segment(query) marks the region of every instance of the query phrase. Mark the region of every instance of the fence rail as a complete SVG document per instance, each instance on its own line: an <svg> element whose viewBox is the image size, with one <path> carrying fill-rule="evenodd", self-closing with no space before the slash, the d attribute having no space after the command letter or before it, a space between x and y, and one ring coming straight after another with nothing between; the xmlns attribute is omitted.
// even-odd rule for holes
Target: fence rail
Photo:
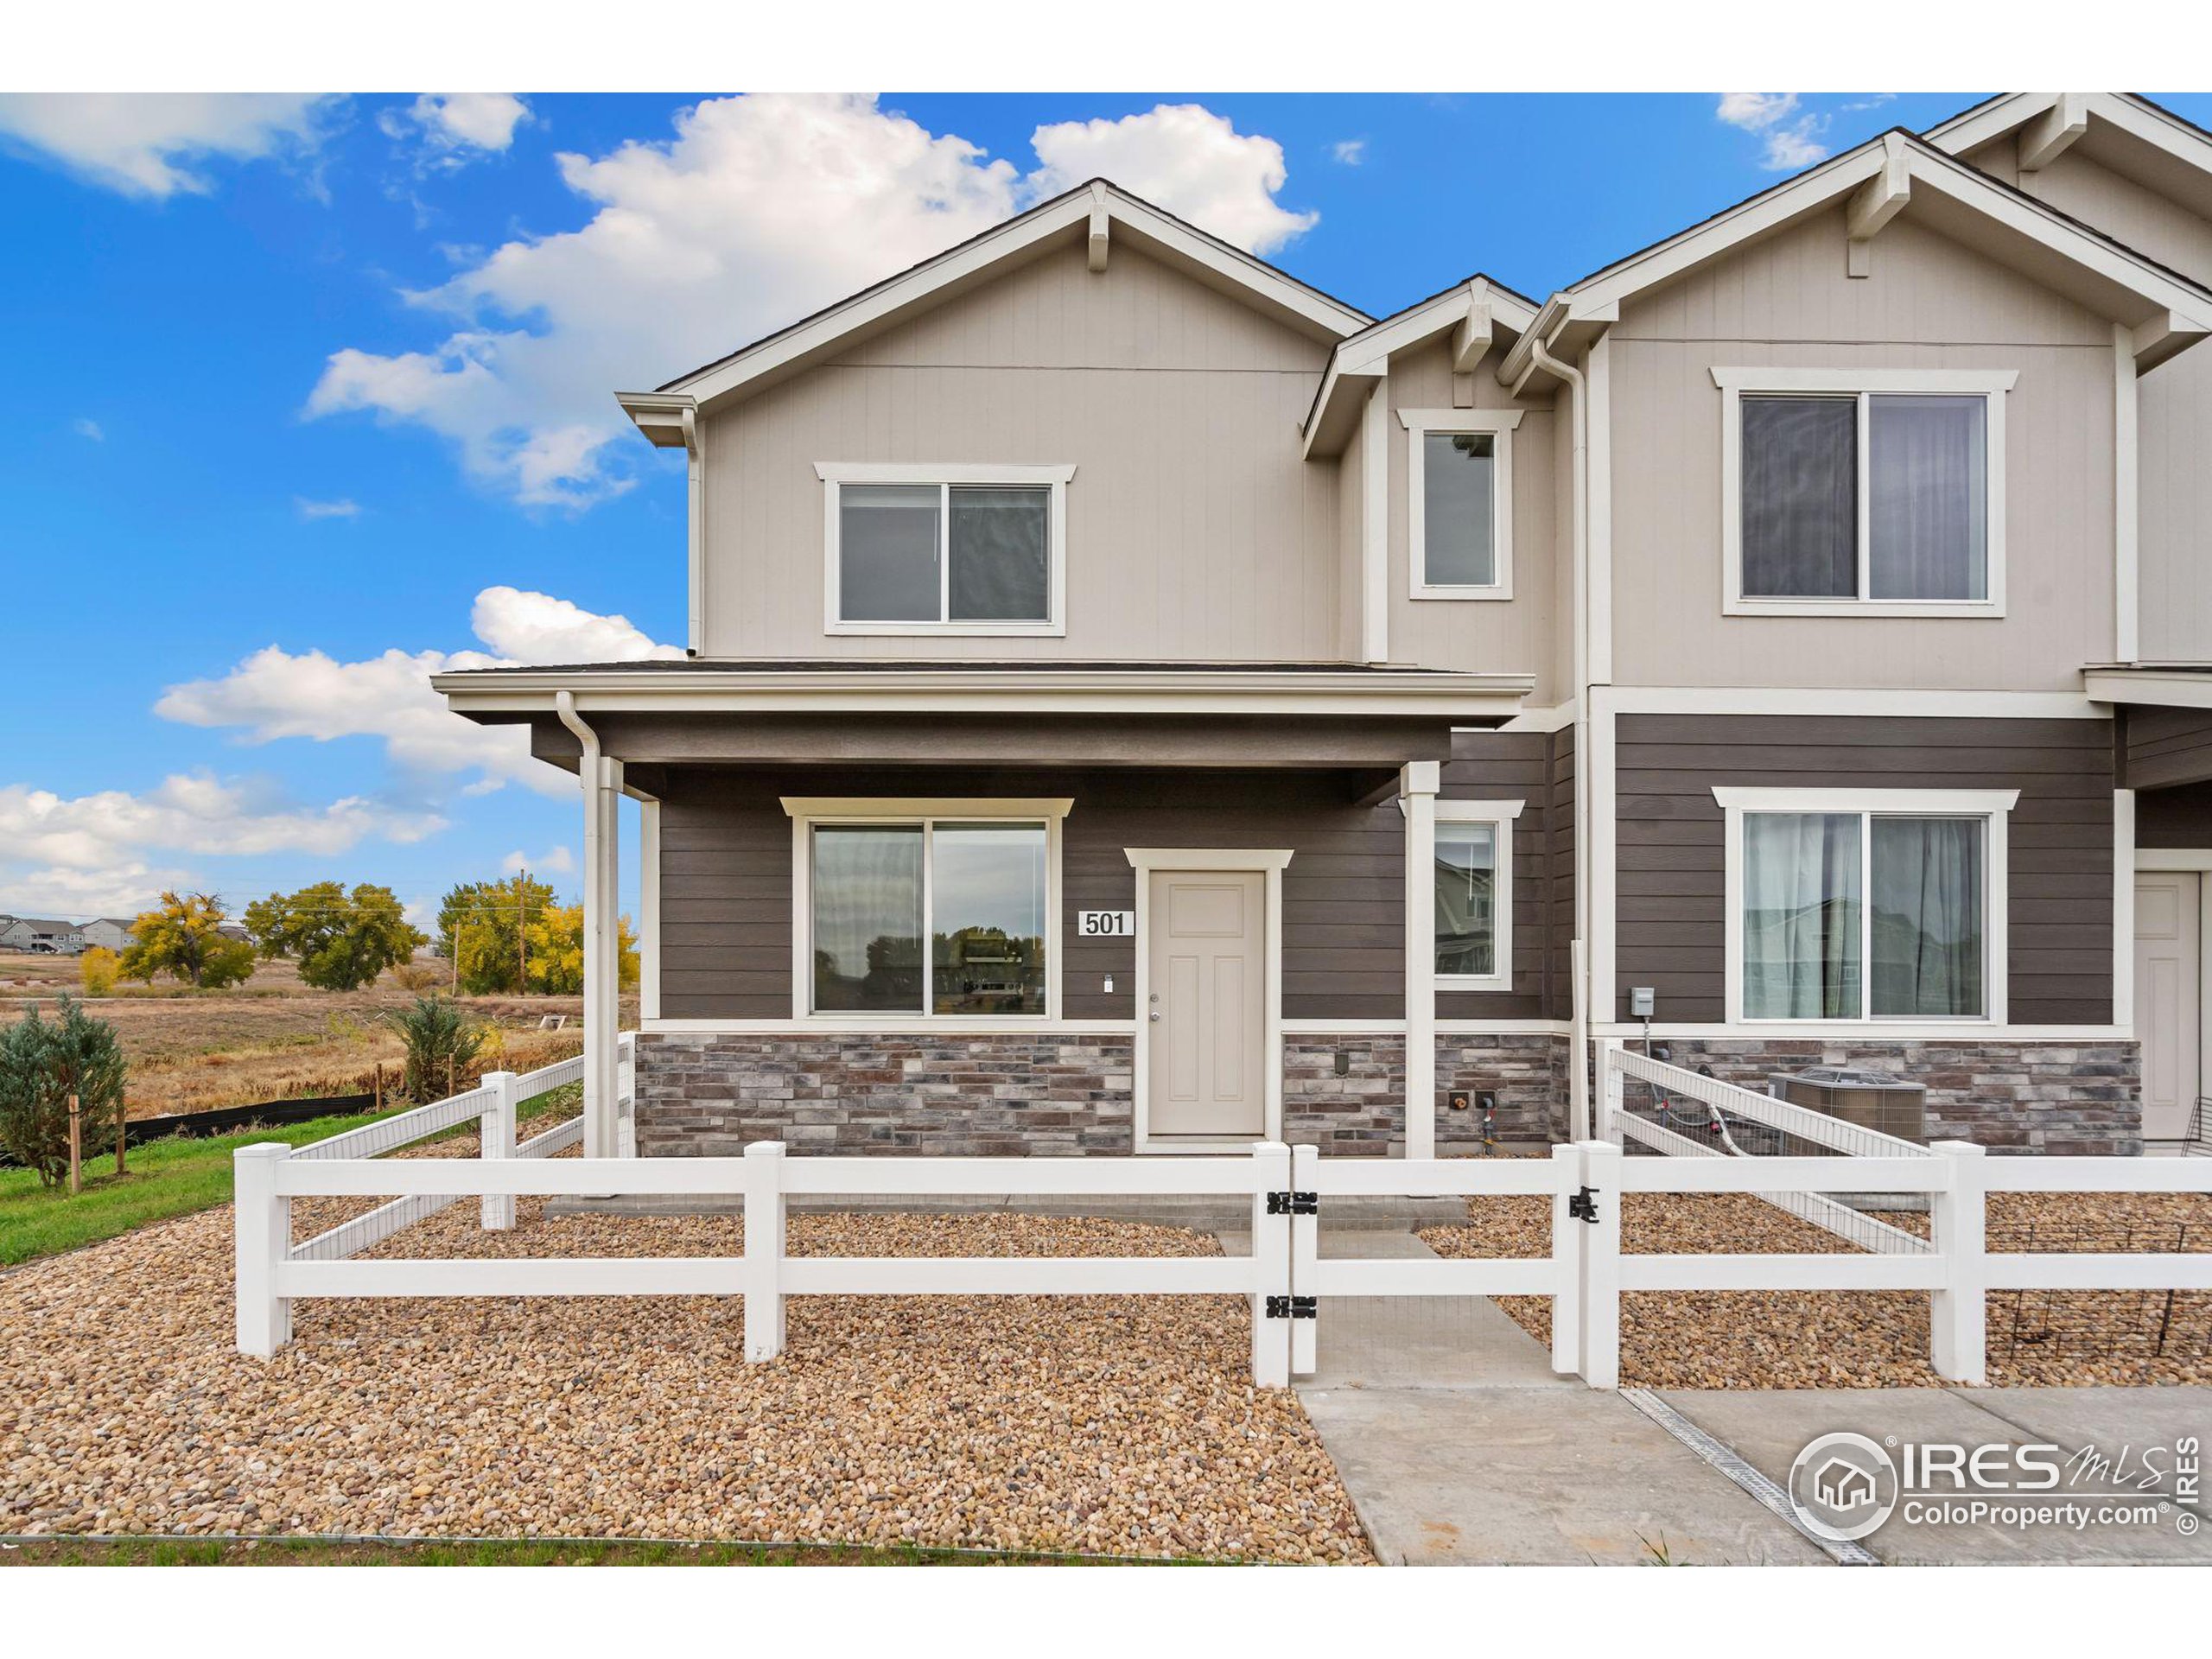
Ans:
<svg viewBox="0 0 2212 1659"><path fill-rule="evenodd" d="M582 1070L574 1060L408 1115L421 1125L482 1115L484 1156L390 1161L329 1153L346 1136L296 1152L265 1143L237 1153L238 1345L266 1355L289 1338L291 1303L299 1297L702 1295L742 1297L747 1358L769 1360L783 1351L786 1299L800 1295L1132 1295L1234 1294L1249 1299L1254 1380L1270 1387L1313 1372L1330 1298L1526 1294L1550 1299L1552 1368L1605 1389L1619 1383L1620 1297L1624 1292L1780 1290L1927 1293L1931 1367L1951 1381L1985 1381L1987 1294L2023 1289L2212 1290L2212 1253L1988 1253L1986 1193L2212 1192L2212 1166L2202 1160L2045 1157L1989 1160L1976 1145L1841 1136L1830 1120L1751 1095L1805 1141L1835 1134L1858 1148L1809 1156L1700 1155L1630 1159L1613 1139L1557 1146L1548 1159L1323 1160L1317 1148L1260 1142L1245 1156L1174 1159L787 1158L780 1142L755 1143L740 1158L548 1160L582 1135L574 1122L515 1147L512 1108L520 1089L558 1087ZM1057 1196L1234 1196L1251 1205L1249 1257L791 1257L786 1245L787 1199L833 1194L919 1198L1014 1193ZM486 1228L512 1227L517 1195L741 1195L746 1225L741 1255L709 1258L353 1260L365 1244L470 1193L480 1196ZM1925 1195L1931 1216L1926 1240L1878 1223L1837 1254L1624 1254L1621 1203L1630 1193L1756 1194L1799 1214L1862 1216L1827 1195L1865 1192ZM1548 1253L1531 1257L1438 1260L1320 1258L1318 1228L1333 1199L1380 1195L1548 1198L1551 1206ZM394 1194L396 1202L296 1249L289 1241L295 1197ZM1607 1048L1601 1061L1609 1103L1624 1076L1677 1087L1679 1069ZM1723 1109L1758 1117L1733 1090ZM1681 1072L1716 1094L1732 1086Z"/></svg>

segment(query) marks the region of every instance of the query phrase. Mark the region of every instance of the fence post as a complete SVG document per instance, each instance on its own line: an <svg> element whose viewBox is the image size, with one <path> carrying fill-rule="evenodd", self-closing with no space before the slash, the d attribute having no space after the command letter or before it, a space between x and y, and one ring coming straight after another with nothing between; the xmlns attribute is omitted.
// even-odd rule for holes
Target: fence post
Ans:
<svg viewBox="0 0 2212 1659"><path fill-rule="evenodd" d="M1986 1382L1986 1148L1969 1141L1933 1141L1929 1149L1943 1159L1949 1175L1948 1189L1931 1196L1931 1241L1942 1264L1944 1287L1931 1294L1930 1363L1938 1375L1948 1380L1979 1384Z"/></svg>
<svg viewBox="0 0 2212 1659"><path fill-rule="evenodd" d="M1625 1106L1625 1074L1615 1060L1623 1046L1618 1039L1606 1039L1599 1044L1598 1059L1600 1074L1602 1109L1596 1133L1597 1138L1618 1144L1623 1137L1618 1123Z"/></svg>
<svg viewBox="0 0 2212 1659"><path fill-rule="evenodd" d="M234 1154L234 1283L236 1304L236 1345L242 1353L268 1357L290 1340L290 1301L276 1294L275 1275L290 1252L290 1199L275 1192L276 1169L291 1150L281 1143L262 1142L238 1148Z"/></svg>
<svg viewBox="0 0 2212 1659"><path fill-rule="evenodd" d="M1582 1324L1582 1282L1585 1272L1586 1225L1570 1215L1569 1200L1582 1184L1582 1154L1580 1144L1558 1144L1550 1148L1555 1186L1552 1204L1552 1254L1555 1275L1551 1310L1551 1368L1556 1375L1574 1375L1580 1370Z"/></svg>
<svg viewBox="0 0 2212 1659"><path fill-rule="evenodd" d="M1291 1319L1270 1317L1268 1303L1272 1296L1289 1297L1292 1289L1291 1219L1287 1214L1269 1214L1268 1194L1290 1189L1292 1152L1285 1143L1262 1141L1253 1146L1252 1248L1255 1287L1251 1303L1253 1381L1261 1387L1287 1387L1290 1374Z"/></svg>
<svg viewBox="0 0 2212 1659"><path fill-rule="evenodd" d="M1318 1277L1318 1214L1294 1212L1290 1218L1290 1268L1288 1290L1297 1295L1310 1295ZM1313 1376L1318 1366L1318 1300L1315 1319L1293 1319L1290 1328L1290 1374L1294 1376ZM1295 1191L1318 1192L1319 1147L1301 1145L1292 1149L1291 1187Z"/></svg>
<svg viewBox="0 0 2212 1659"><path fill-rule="evenodd" d="M511 1071L502 1071L484 1075L480 1086L493 1090L492 1097L480 1115L480 1157L483 1160L511 1160L515 1156L517 1114L518 1103L518 1077ZM516 1202L514 1195L486 1193L481 1198L481 1229L487 1230L511 1230L515 1224Z"/></svg>
<svg viewBox="0 0 2212 1659"><path fill-rule="evenodd" d="M617 1048L617 1157L630 1158L636 1157L636 1032L625 1032L619 1034Z"/></svg>
<svg viewBox="0 0 2212 1659"><path fill-rule="evenodd" d="M1596 1218L1574 1224L1583 1230L1581 1375L1592 1389L1616 1389L1619 1383L1620 1316L1619 1263L1623 1195L1619 1187L1623 1148L1605 1140L1584 1144L1580 1184L1590 1190Z"/></svg>
<svg viewBox="0 0 2212 1659"><path fill-rule="evenodd" d="M786 1205L783 1188L785 1145L775 1141L749 1143L745 1149L743 1315L746 1360L769 1361L781 1355L785 1334L780 1270L786 1246Z"/></svg>

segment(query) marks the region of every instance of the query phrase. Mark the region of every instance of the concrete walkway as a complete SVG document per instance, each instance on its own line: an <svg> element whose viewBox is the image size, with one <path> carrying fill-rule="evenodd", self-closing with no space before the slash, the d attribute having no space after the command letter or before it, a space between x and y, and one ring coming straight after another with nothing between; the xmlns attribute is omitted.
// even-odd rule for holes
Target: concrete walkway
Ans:
<svg viewBox="0 0 2212 1659"><path fill-rule="evenodd" d="M1319 1312L1317 1373L1297 1389L1344 1482L1379 1558L1388 1564L1831 1564L1835 1558L1626 1397L1553 1375L1548 1351L1487 1298L1324 1299ZM1820 1433L1848 1428L1882 1440L1986 1444L2044 1440L2067 1449L2171 1446L2188 1434L2212 1443L2212 1389L2141 1389L1671 1392L1656 1397L1779 1487L1800 1449ZM2171 1517L2154 1527L2009 1529L1987 1524L1911 1525L1897 1516L1865 1543L1881 1563L2212 1562L2212 1539L2183 1535ZM1324 1255L1380 1257L1429 1254L1415 1236L1323 1230Z"/></svg>

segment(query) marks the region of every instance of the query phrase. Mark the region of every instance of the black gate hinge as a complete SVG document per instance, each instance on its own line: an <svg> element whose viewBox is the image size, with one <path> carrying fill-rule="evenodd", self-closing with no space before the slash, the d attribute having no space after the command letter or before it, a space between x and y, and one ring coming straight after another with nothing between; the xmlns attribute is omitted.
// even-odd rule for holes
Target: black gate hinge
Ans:
<svg viewBox="0 0 2212 1659"><path fill-rule="evenodd" d="M1270 1191L1266 1195L1266 1213L1270 1216L1287 1215L1299 1216L1318 1216L1318 1192L1309 1191Z"/></svg>
<svg viewBox="0 0 2212 1659"><path fill-rule="evenodd" d="M1569 1197L1568 1217L1595 1224L1599 1218L1596 1205L1596 1189L1584 1185L1578 1192Z"/></svg>
<svg viewBox="0 0 2212 1659"><path fill-rule="evenodd" d="M1318 1315L1318 1300L1314 1296L1269 1295L1266 1298L1265 1311L1268 1319L1316 1319Z"/></svg>

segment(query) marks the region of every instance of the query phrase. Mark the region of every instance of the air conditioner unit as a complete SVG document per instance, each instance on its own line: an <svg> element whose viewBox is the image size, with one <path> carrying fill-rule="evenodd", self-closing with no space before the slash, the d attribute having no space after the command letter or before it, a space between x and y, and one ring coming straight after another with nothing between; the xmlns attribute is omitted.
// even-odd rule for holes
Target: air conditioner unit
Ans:
<svg viewBox="0 0 2212 1659"><path fill-rule="evenodd" d="M1901 1139L1924 1142L1926 1136L1925 1086L1869 1069L1846 1067L1815 1067L1792 1073L1770 1074L1769 1093L1773 1097Z"/></svg>

